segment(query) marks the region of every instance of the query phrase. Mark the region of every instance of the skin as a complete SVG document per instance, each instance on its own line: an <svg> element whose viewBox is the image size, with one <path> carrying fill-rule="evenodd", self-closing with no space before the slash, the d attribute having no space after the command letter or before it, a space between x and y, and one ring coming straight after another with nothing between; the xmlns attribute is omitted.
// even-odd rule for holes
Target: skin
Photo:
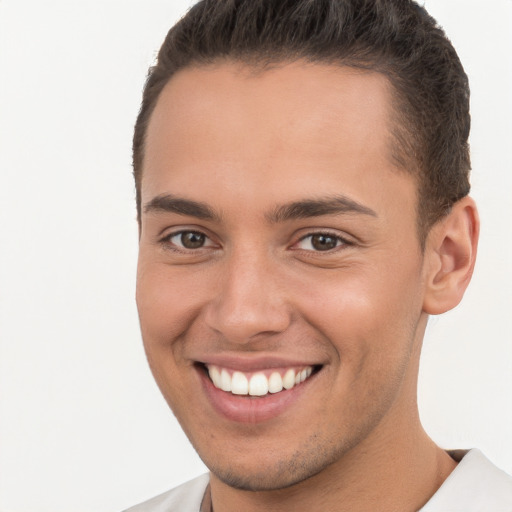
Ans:
<svg viewBox="0 0 512 512"><path fill-rule="evenodd" d="M379 74L317 64L294 63L261 72L225 61L208 67L188 68L175 75L162 92L149 124L143 173L137 301L145 349L158 386L196 449L210 470L212 499L215 512L263 510L419 510L454 468L456 463L430 440L420 425L416 401L416 385L421 345L429 313L440 313L457 305L471 277L479 225L474 205L468 197L455 206L450 215L431 230L423 252L418 241L416 210L417 187L413 175L394 167L390 140L391 96L388 81ZM279 357L322 366L320 371L305 385L298 400L281 414L266 421L232 422L214 410L202 387L196 363L212 357ZM363 211L330 212L299 218L274 215L277 209L294 202L331 200L336 194L360 205ZM198 211L173 211L154 200L167 195L204 204L213 215L208 219ZM180 231L204 233L204 245L195 249L182 248ZM324 251L316 250L310 235L328 234L336 247Z"/></svg>

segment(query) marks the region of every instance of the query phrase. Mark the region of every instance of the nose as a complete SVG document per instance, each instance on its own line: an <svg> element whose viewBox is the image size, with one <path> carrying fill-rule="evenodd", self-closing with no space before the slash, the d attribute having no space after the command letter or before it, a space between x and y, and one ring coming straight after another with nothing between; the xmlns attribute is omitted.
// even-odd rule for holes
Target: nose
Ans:
<svg viewBox="0 0 512 512"><path fill-rule="evenodd" d="M241 252L223 263L223 268L218 277L218 284L215 295L206 307L205 320L208 326L222 336L227 342L241 344L249 343L266 336L274 335L285 331L290 324L291 316L290 309L285 298L285 291L280 283L276 264L265 257L245 254Z"/></svg>

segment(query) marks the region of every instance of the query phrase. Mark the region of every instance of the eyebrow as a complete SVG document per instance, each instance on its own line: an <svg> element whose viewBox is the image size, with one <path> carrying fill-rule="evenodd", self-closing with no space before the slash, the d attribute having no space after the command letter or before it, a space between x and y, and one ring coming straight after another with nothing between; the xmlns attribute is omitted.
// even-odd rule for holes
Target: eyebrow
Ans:
<svg viewBox="0 0 512 512"><path fill-rule="evenodd" d="M157 196L144 205L144 213L159 212L166 212L195 217L204 220L220 220L220 216L210 207L204 203L178 197L171 194L167 194Z"/></svg>
<svg viewBox="0 0 512 512"><path fill-rule="evenodd" d="M377 217L375 211L355 201L344 196L335 196L324 199L306 199L277 206L270 213L266 214L266 219L271 223L278 223L296 219L300 219L316 217L327 215L352 214L360 214ZM171 194L158 195L144 205L144 213L159 212L166 212L195 217L204 220L220 221L221 216L205 203L178 197Z"/></svg>
<svg viewBox="0 0 512 512"><path fill-rule="evenodd" d="M373 210L353 200L341 195L339 195L317 200L313 199L308 199L295 202L276 207L267 217L269 222L276 223L297 219L301 219L321 216L326 215L353 214L362 214L377 217L377 213Z"/></svg>

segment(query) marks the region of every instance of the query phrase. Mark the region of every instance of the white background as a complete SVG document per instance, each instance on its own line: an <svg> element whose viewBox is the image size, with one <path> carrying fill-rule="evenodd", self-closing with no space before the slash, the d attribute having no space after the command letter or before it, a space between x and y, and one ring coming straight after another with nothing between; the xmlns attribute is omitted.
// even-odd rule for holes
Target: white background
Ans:
<svg viewBox="0 0 512 512"><path fill-rule="evenodd" d="M120 510L205 471L153 383L141 346L134 296L137 237L130 155L132 130L146 71L169 27L191 5L191 0L80 0L0 0L0 512L103 512ZM427 6L447 31L458 50L472 83L472 114L473 194L480 206L483 229L476 275L463 303L453 312L432 320L427 337L420 377L420 407L426 429L438 443L447 448L478 446L500 466L512 473L512 0L427 0Z"/></svg>

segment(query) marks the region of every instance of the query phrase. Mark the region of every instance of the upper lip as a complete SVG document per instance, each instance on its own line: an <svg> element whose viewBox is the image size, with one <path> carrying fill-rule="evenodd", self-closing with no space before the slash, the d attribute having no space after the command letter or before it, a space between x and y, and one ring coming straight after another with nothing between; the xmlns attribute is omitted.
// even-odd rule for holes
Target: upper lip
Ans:
<svg viewBox="0 0 512 512"><path fill-rule="evenodd" d="M220 354L212 354L195 360L203 365L214 365L220 367L243 371L244 372L254 372L260 370L276 368L282 368L316 366L324 364L322 362L288 357L272 355L256 355L250 356L246 355Z"/></svg>

